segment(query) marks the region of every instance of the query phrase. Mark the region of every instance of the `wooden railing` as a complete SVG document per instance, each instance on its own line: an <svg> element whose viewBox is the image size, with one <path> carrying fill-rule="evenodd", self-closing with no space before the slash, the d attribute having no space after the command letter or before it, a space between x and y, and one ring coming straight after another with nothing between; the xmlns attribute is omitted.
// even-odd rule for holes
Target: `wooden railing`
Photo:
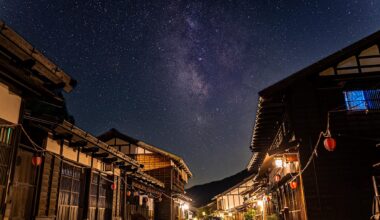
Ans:
<svg viewBox="0 0 380 220"><path fill-rule="evenodd" d="M138 215L150 220L154 220L153 211L149 210L148 207L138 206L140 205L135 205L128 204L125 208L124 220L132 220L132 216L136 216Z"/></svg>

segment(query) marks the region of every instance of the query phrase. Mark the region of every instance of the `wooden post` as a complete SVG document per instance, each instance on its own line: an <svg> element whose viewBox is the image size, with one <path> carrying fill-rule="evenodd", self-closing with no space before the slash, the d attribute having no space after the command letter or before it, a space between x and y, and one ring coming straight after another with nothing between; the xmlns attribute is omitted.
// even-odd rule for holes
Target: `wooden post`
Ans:
<svg viewBox="0 0 380 220"><path fill-rule="evenodd" d="M13 196L12 195L12 188L14 173L16 163L15 163L19 146L19 144L21 136L21 129L14 129L14 142L11 153L11 157L8 169L8 173L5 191L4 202L4 206L3 206L1 215L5 217L10 217L10 213L12 204L10 203L8 198Z"/></svg>

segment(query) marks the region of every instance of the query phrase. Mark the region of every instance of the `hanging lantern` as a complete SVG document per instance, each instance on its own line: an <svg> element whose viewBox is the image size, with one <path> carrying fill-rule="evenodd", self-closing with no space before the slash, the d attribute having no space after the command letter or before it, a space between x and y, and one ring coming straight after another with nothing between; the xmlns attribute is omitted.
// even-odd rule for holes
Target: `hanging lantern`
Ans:
<svg viewBox="0 0 380 220"><path fill-rule="evenodd" d="M162 197L159 197L158 201L161 202L162 202Z"/></svg>
<svg viewBox="0 0 380 220"><path fill-rule="evenodd" d="M116 189L116 184L114 183L111 184L111 189L114 190Z"/></svg>
<svg viewBox="0 0 380 220"><path fill-rule="evenodd" d="M331 152L335 150L336 148L336 142L334 138L330 137L326 137L324 141L324 145L325 149Z"/></svg>
<svg viewBox="0 0 380 220"><path fill-rule="evenodd" d="M32 158L32 162L33 166L40 166L42 163L42 157L39 155L34 155Z"/></svg>
<svg viewBox="0 0 380 220"><path fill-rule="evenodd" d="M137 191L136 191L132 194L135 196L139 196L139 192Z"/></svg>
<svg viewBox="0 0 380 220"><path fill-rule="evenodd" d="M266 201L269 202L270 202L271 199L270 196L266 196Z"/></svg>
<svg viewBox="0 0 380 220"><path fill-rule="evenodd" d="M129 189L126 193L126 194L128 197L131 196L131 191Z"/></svg>
<svg viewBox="0 0 380 220"><path fill-rule="evenodd" d="M277 173L274 177L274 181L277 182L279 182L281 180L281 176L278 174Z"/></svg>
<svg viewBox="0 0 380 220"><path fill-rule="evenodd" d="M296 189L297 187L297 182L295 181L291 181L289 184L291 189Z"/></svg>

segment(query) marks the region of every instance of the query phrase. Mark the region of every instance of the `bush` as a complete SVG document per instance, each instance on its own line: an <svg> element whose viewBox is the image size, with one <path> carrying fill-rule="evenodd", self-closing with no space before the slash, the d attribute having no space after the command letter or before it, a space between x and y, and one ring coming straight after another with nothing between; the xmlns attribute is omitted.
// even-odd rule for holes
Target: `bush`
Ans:
<svg viewBox="0 0 380 220"><path fill-rule="evenodd" d="M247 220L255 220L256 210L252 209L248 210L244 215L244 219Z"/></svg>

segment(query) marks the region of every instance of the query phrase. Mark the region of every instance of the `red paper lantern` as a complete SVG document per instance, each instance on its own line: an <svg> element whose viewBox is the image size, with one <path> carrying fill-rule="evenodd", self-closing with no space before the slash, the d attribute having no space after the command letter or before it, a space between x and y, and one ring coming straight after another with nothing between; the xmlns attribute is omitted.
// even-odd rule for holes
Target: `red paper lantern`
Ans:
<svg viewBox="0 0 380 220"><path fill-rule="evenodd" d="M330 137L326 137L324 141L324 145L325 149L331 152L335 150L336 148L336 142L334 138Z"/></svg>
<svg viewBox="0 0 380 220"><path fill-rule="evenodd" d="M296 181L293 181L289 183L291 189L296 189L298 184L297 183Z"/></svg>
<svg viewBox="0 0 380 220"><path fill-rule="evenodd" d="M39 156L36 155L32 157L32 164L35 166L40 166L42 163L42 158L43 157Z"/></svg>
<svg viewBox="0 0 380 220"><path fill-rule="evenodd" d="M131 191L128 190L126 193L126 194L128 197L131 196Z"/></svg>
<svg viewBox="0 0 380 220"><path fill-rule="evenodd" d="M281 180L281 176L278 174L277 173L274 177L275 182L279 182Z"/></svg>
<svg viewBox="0 0 380 220"><path fill-rule="evenodd" d="M271 199L270 196L266 196L266 201L269 202L270 202Z"/></svg>
<svg viewBox="0 0 380 220"><path fill-rule="evenodd" d="M114 190L116 189L116 184L114 183L111 184L111 189Z"/></svg>

